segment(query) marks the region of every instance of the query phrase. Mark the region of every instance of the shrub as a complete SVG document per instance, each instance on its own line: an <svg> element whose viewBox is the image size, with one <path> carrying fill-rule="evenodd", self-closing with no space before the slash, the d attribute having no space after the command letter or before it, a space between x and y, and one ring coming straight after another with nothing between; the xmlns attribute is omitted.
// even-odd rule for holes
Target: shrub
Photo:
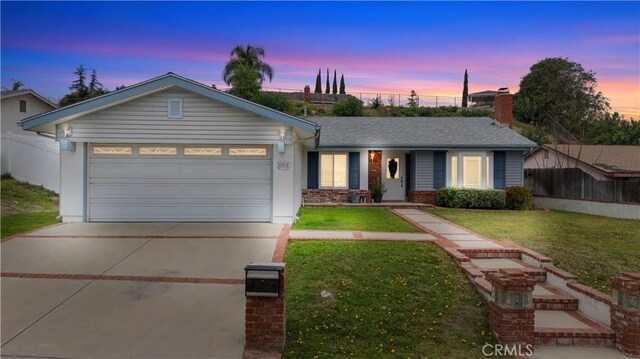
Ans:
<svg viewBox="0 0 640 359"><path fill-rule="evenodd" d="M443 207L480 209L505 209L505 191L501 190L486 190L446 187L448 188L441 188L436 191L436 204Z"/></svg>
<svg viewBox="0 0 640 359"><path fill-rule="evenodd" d="M505 189L506 208L514 210L524 210L532 208L532 195L529 189L525 187L521 186L512 186Z"/></svg>
<svg viewBox="0 0 640 359"><path fill-rule="evenodd" d="M339 116L343 117L348 116L362 116L364 107L362 101L352 96L345 96L333 105L333 112L335 116Z"/></svg>
<svg viewBox="0 0 640 359"><path fill-rule="evenodd" d="M288 102L286 98L280 94L269 92L259 92L251 98L251 101L278 111L285 112L288 106Z"/></svg>

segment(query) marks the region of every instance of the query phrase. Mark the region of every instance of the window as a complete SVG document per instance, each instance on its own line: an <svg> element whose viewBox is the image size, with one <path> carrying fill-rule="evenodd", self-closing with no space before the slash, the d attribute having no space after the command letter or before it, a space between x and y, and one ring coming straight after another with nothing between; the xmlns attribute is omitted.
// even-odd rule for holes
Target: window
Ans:
<svg viewBox="0 0 640 359"><path fill-rule="evenodd" d="M19 111L23 113L27 112L26 111L26 101L24 100L20 100L19 103Z"/></svg>
<svg viewBox="0 0 640 359"><path fill-rule="evenodd" d="M482 152L477 153L453 153L450 158L450 169L449 186L458 187L482 189L492 188L491 164L489 154Z"/></svg>
<svg viewBox="0 0 640 359"><path fill-rule="evenodd" d="M399 166L400 163L399 158L395 157L397 158L388 158L386 161L386 179L398 179L402 176L400 176L401 170Z"/></svg>
<svg viewBox="0 0 640 359"><path fill-rule="evenodd" d="M183 115L183 103L181 98L170 98L168 101L168 118L182 119Z"/></svg>
<svg viewBox="0 0 640 359"><path fill-rule="evenodd" d="M222 153L222 149L219 147L185 147L183 152L185 156L220 156Z"/></svg>
<svg viewBox="0 0 640 359"><path fill-rule="evenodd" d="M138 150L139 155L156 155L160 156L164 155L166 156L177 155L177 148L175 147L159 147L153 146L155 147L140 147Z"/></svg>
<svg viewBox="0 0 640 359"><path fill-rule="evenodd" d="M93 154L100 155L131 155L132 153L132 148L130 147L116 146L96 146L94 147L93 148Z"/></svg>
<svg viewBox="0 0 640 359"><path fill-rule="evenodd" d="M244 148L229 148L229 155L232 156L266 156L267 154L267 149L263 147L252 148L246 147Z"/></svg>
<svg viewBox="0 0 640 359"><path fill-rule="evenodd" d="M321 154L320 159L320 186L324 188L346 188L348 184L348 154Z"/></svg>

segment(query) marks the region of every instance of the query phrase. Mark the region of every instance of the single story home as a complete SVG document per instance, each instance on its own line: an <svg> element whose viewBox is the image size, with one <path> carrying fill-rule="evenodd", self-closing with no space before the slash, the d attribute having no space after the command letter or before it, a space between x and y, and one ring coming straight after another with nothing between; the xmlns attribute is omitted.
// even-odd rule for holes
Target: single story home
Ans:
<svg viewBox="0 0 640 359"><path fill-rule="evenodd" d="M525 169L578 168L600 181L618 179L640 178L640 146L634 145L593 145L545 144L525 156Z"/></svg>
<svg viewBox="0 0 640 359"><path fill-rule="evenodd" d="M382 179L388 190L382 200L397 201L432 202L435 189L445 186L457 186L474 188L499 188L523 184L523 155L537 146L510 129L511 114L496 121L489 118L299 118L244 100L175 74L167 74L102 96L26 119L21 123L25 130L54 134L61 147L61 179L60 212L64 222L137 221L247 221L291 223L303 202L345 202L352 191L357 191L370 198L369 184L376 178ZM502 94L505 105L511 106L511 94Z"/></svg>

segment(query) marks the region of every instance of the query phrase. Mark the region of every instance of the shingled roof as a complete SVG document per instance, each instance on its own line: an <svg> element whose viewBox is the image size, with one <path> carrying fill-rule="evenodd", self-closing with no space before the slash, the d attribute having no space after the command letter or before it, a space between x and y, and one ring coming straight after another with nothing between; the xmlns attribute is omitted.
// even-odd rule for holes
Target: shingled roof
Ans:
<svg viewBox="0 0 640 359"><path fill-rule="evenodd" d="M535 143L504 126L487 117L450 117L444 118L422 117L310 117L309 119L321 126L321 133L319 147L324 148L397 148L478 148L517 149L528 150L537 147Z"/></svg>
<svg viewBox="0 0 640 359"><path fill-rule="evenodd" d="M594 167L606 173L631 173L636 172L640 173L640 146L610 145L578 145L556 144L545 144L542 147L552 151L556 151L586 164Z"/></svg>

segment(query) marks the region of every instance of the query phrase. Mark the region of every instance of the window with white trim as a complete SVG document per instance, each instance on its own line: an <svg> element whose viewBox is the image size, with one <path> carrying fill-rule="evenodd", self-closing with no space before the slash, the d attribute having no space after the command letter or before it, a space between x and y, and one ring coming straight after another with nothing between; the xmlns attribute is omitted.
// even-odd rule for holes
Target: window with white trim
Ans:
<svg viewBox="0 0 640 359"><path fill-rule="evenodd" d="M449 162L450 166L448 182L449 186L456 187L482 189L488 189L493 188L493 179L492 172L491 155L486 152L460 152L460 153L451 153Z"/></svg>
<svg viewBox="0 0 640 359"><path fill-rule="evenodd" d="M348 184L348 154L344 153L322 153L320 156L320 188L347 188Z"/></svg>

